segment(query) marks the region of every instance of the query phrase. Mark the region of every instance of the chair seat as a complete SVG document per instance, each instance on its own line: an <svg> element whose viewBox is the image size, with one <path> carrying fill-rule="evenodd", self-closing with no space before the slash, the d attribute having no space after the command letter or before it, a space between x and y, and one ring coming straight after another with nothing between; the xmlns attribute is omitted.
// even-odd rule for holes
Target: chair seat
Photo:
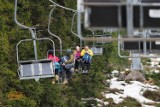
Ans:
<svg viewBox="0 0 160 107"><path fill-rule="evenodd" d="M23 61L19 62L20 67L19 69L19 73L20 79L32 79L43 78L54 77L54 73L53 71L54 69L53 64L51 60L41 60L39 61Z"/></svg>

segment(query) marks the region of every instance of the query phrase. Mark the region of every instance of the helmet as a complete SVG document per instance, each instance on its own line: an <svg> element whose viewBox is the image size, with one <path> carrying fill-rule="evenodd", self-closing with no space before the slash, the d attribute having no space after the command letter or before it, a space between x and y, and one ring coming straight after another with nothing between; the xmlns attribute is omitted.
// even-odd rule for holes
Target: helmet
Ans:
<svg viewBox="0 0 160 107"><path fill-rule="evenodd" d="M54 50L48 50L48 55L51 55L49 54L53 55L54 54Z"/></svg>
<svg viewBox="0 0 160 107"><path fill-rule="evenodd" d="M71 53L71 49L67 49L66 52L67 55L70 55Z"/></svg>

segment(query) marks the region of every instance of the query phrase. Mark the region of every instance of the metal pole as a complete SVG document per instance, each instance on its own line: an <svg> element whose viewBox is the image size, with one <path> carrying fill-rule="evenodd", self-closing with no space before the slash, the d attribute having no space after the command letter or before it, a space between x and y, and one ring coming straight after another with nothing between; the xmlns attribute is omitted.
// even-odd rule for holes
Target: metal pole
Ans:
<svg viewBox="0 0 160 107"><path fill-rule="evenodd" d="M14 15L14 20L17 25L25 29L29 29L29 30L31 33L33 39L34 51L35 56L35 60L38 60L37 53L36 40L36 34L35 30L34 32L35 28L31 28L21 24L22 23L18 22L17 17L17 4L18 0L15 0L15 4ZM18 57L18 56L17 55L17 57Z"/></svg>
<svg viewBox="0 0 160 107"><path fill-rule="evenodd" d="M128 37L130 37L130 35L133 35L133 0L127 0L127 11L126 9L127 17L127 25Z"/></svg>
<svg viewBox="0 0 160 107"><path fill-rule="evenodd" d="M80 35L82 35L81 32L81 12L79 12L77 14L77 25L78 23L77 27L77 31L78 35L82 36ZM80 2L81 4L81 0L77 0L77 10L80 11L81 7L80 4L81 6ZM82 39L80 37L80 47L82 50Z"/></svg>
<svg viewBox="0 0 160 107"><path fill-rule="evenodd" d="M29 28L30 31L32 36L34 48L35 60L38 60L37 51L36 38L36 31L33 31L36 29L33 29Z"/></svg>
<svg viewBox="0 0 160 107"><path fill-rule="evenodd" d="M55 5L51 10L49 15L48 24L48 30L49 34L58 39L60 44L60 58L62 55L62 42L61 38L60 38L56 35L54 34L50 31L51 21L52 14L55 8ZM55 49L54 48L54 50L55 50Z"/></svg>
<svg viewBox="0 0 160 107"><path fill-rule="evenodd" d="M143 41L143 52L146 56L147 50L147 46L145 45L147 45L146 41ZM143 38L147 38L147 31L144 31L143 34Z"/></svg>
<svg viewBox="0 0 160 107"><path fill-rule="evenodd" d="M29 29L30 28L26 26L21 24L22 23L18 22L17 17L17 4L18 0L15 0L15 4L14 13L14 20L17 25L25 29Z"/></svg>

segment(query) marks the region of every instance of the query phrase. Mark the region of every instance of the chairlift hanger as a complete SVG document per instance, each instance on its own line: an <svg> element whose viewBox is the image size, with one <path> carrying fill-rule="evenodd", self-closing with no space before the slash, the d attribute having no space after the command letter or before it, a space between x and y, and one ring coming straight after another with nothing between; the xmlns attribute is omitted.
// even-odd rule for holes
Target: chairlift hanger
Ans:
<svg viewBox="0 0 160 107"><path fill-rule="evenodd" d="M84 12L80 10L77 10L70 8L62 6L56 3L51 0L48 1L52 2L54 7L59 7L66 10L74 12L74 16L78 13ZM81 37L79 37L80 39L80 47L82 47L82 41ZM72 30L71 31L72 33ZM74 35L75 35L75 34L74 33Z"/></svg>
<svg viewBox="0 0 160 107"><path fill-rule="evenodd" d="M60 58L62 55L62 41L60 37L54 34L50 31L51 22L51 18L54 10L55 9L55 5L51 10L49 15L48 24L48 33L52 36L58 39L60 44Z"/></svg>
<svg viewBox="0 0 160 107"><path fill-rule="evenodd" d="M52 4L53 2L53 6L56 7L56 6L66 10L74 12L72 20L75 20L73 19L77 13L80 13L84 11L76 10L71 8L65 7L54 2L55 1L49 0ZM83 40L81 38L81 36L77 35L73 32L72 32L73 24L72 22L71 28L71 32L75 35L79 37L81 39L79 40Z"/></svg>

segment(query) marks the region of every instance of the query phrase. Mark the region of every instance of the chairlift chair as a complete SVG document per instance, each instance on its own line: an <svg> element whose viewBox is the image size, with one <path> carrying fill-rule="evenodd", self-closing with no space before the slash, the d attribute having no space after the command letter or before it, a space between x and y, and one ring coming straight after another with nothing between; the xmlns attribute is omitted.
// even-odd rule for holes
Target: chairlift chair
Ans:
<svg viewBox="0 0 160 107"><path fill-rule="evenodd" d="M30 33L31 31L32 39L26 39L20 40L16 46L17 59L18 67L18 73L20 80L33 79L35 79L37 81L41 78L45 78L54 77L54 69L55 69L53 65L51 60L45 59L38 59L37 51L37 47L36 43L39 41L47 41L45 40L52 42L52 48L55 49L55 45L53 41L49 38L37 38L36 35L36 28L32 27L30 27L23 25L19 22L18 23L17 16L17 4L18 0L15 0L14 18L16 24L19 26L24 29L29 29ZM23 42L31 42L29 41L33 41L34 50L34 54L35 58L34 60L20 60L19 55L19 45ZM54 53L55 55L55 52Z"/></svg>
<svg viewBox="0 0 160 107"><path fill-rule="evenodd" d="M93 40L93 43L91 47L92 52L93 50L94 55L103 55L103 47L105 43L106 45L107 42L99 41L94 42ZM92 35L94 36L90 35L85 36L87 37L91 37L95 38L93 37L100 38L105 38L103 37L107 38L111 38L111 35ZM109 41L108 44L109 43L110 43Z"/></svg>
<svg viewBox="0 0 160 107"><path fill-rule="evenodd" d="M155 41L157 40L153 41L146 41L144 45L144 41L123 41L119 42L119 47L120 47L122 51L128 51L134 53L138 53L142 55L140 56L138 57L143 57L141 56L146 55L146 57L151 57L147 55L150 54L159 54L160 52L160 44L159 40ZM154 32L155 33L149 32L151 33L147 32L145 33L147 33L146 38L150 39L151 38L155 38L159 39L160 37L160 33L156 32L158 33ZM133 36L136 38L140 38L140 39L144 37L141 35L137 36ZM145 52L143 51L146 50ZM125 38L124 36L123 38Z"/></svg>
<svg viewBox="0 0 160 107"><path fill-rule="evenodd" d="M131 69L132 70L143 70L143 66L141 62L141 58L132 58ZM139 54L135 53L133 53L132 56L137 57L135 56L139 56Z"/></svg>
<svg viewBox="0 0 160 107"><path fill-rule="evenodd" d="M20 80L33 79L35 79L37 81L41 78L47 78L54 77L54 69L55 69L51 60L46 59L48 58L44 59L26 60L20 60L19 57L19 46L22 42L26 42L33 41L32 39L26 39L22 40L18 43L16 47L17 55L18 69L18 73ZM47 40L51 41L53 44L53 48L54 46L55 48L54 43L51 39L47 38L37 38L36 41Z"/></svg>

